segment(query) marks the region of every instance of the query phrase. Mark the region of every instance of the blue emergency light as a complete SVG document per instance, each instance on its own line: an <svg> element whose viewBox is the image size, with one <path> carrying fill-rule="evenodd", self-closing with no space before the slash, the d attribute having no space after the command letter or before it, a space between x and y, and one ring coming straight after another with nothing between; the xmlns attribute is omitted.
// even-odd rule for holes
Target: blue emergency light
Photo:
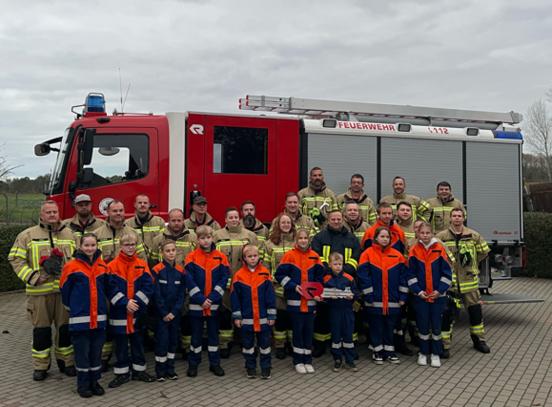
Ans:
<svg viewBox="0 0 552 407"><path fill-rule="evenodd" d="M495 130L494 132L493 130L494 136L495 138L500 139L508 139L519 140L523 140L523 137L521 132L511 131L501 131Z"/></svg>
<svg viewBox="0 0 552 407"><path fill-rule="evenodd" d="M85 114L89 112L100 113L105 113L105 96L101 93L89 93L86 98L85 102L84 111Z"/></svg>

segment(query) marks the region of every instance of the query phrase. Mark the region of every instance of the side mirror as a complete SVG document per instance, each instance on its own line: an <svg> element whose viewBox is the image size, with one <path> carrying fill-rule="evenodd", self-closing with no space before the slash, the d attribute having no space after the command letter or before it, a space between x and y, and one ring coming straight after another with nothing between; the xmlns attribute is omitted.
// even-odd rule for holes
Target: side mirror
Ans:
<svg viewBox="0 0 552 407"><path fill-rule="evenodd" d="M81 170L78 175L78 185L81 186L85 187L90 186L92 182L94 177L94 173L93 168L88 167Z"/></svg>
<svg viewBox="0 0 552 407"><path fill-rule="evenodd" d="M41 143L34 146L34 154L37 156L44 156L48 155L51 151L50 145L46 143Z"/></svg>
<svg viewBox="0 0 552 407"><path fill-rule="evenodd" d="M92 158L93 149L94 143L94 137L96 133L96 129L89 128L85 130L82 136L80 147L81 153L81 165L90 165Z"/></svg>

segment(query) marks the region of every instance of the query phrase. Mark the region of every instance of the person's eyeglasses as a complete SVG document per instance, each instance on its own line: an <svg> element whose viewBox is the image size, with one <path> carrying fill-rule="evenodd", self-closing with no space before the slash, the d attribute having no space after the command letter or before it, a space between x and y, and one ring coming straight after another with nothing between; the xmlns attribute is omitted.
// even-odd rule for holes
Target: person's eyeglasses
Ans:
<svg viewBox="0 0 552 407"><path fill-rule="evenodd" d="M125 244L121 245L124 247L135 247L136 245L136 243L127 243Z"/></svg>

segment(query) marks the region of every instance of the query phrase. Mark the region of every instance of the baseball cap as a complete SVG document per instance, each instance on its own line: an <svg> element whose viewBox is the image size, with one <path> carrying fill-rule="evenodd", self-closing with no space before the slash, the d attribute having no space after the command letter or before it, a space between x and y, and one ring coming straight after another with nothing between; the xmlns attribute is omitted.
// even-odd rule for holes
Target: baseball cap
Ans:
<svg viewBox="0 0 552 407"><path fill-rule="evenodd" d="M207 204L207 199L203 196L198 196L194 198L193 203L193 204L197 204L199 205L203 204Z"/></svg>
<svg viewBox="0 0 552 407"><path fill-rule="evenodd" d="M90 202L92 201L89 195L85 194L80 194L74 198L74 204L77 204L83 202Z"/></svg>

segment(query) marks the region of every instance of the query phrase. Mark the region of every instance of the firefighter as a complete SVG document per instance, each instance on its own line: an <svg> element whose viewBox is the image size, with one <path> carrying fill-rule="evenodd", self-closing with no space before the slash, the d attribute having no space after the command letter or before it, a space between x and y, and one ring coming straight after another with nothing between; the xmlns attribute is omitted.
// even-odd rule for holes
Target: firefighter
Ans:
<svg viewBox="0 0 552 407"><path fill-rule="evenodd" d="M218 312L229 278L229 264L225 255L216 249L213 242L213 228L202 224L196 230L198 238L198 247L185 258L185 276L190 298L189 312L192 338L188 360L187 377L196 377L201 359L204 325L207 324L207 340L210 371L217 376L224 376L225 372L220 365L219 342L219 323Z"/></svg>
<svg viewBox="0 0 552 407"><path fill-rule="evenodd" d="M185 295L186 287L183 264L176 261L177 255L177 247L174 240L166 240L162 242L160 246L163 261L154 266L153 273L155 284L154 298L156 319L155 340L155 356L157 381L174 380L178 379L174 365L178 339L181 313Z"/></svg>
<svg viewBox="0 0 552 407"><path fill-rule="evenodd" d="M372 358L375 364L381 365L385 359L394 364L401 363L396 353L394 334L400 314L401 307L405 303L408 292L406 277L407 267L403 254L391 246L392 236L387 226L379 226L374 234L374 244L361 254L358 274L359 288L365 296L365 304L370 327L370 340L373 353Z"/></svg>
<svg viewBox="0 0 552 407"><path fill-rule="evenodd" d="M132 233L136 234L133 228L126 224L124 216L125 212L124 204L120 201L114 200L107 205L107 216L105 224L94 232L98 238L98 247L102 252L102 257L105 262L108 263L118 255L121 247L120 244L120 238L123 234ZM146 256L144 248L140 238L136 250L138 256L145 260Z"/></svg>
<svg viewBox="0 0 552 407"><path fill-rule="evenodd" d="M454 258L451 292L455 304L463 303L468 312L470 323L470 332L474 348L482 353L489 353L490 349L485 340L485 335L479 286L479 263L486 258L490 250L487 244L478 232L464 226L465 213L463 208L453 208L450 212L451 225L448 229L437 234L437 238L441 240L452 254ZM454 306L449 306L445 312L442 329L442 333L444 349L443 357L448 359L450 351L454 310Z"/></svg>
<svg viewBox="0 0 552 407"><path fill-rule="evenodd" d="M268 236L268 229L260 220L256 218L256 206L251 200L247 200L242 203L241 208L241 217L242 215L241 224L242 226L256 234L258 242L262 244L265 242Z"/></svg>
<svg viewBox="0 0 552 407"><path fill-rule="evenodd" d="M285 207L283 213L290 217L295 226L296 230L302 229L306 229L312 237L318 230L315 225L313 220L308 216L302 213L299 205L300 201L298 194L295 192L289 192L286 194ZM272 221L271 230L275 227L276 218Z"/></svg>
<svg viewBox="0 0 552 407"><path fill-rule="evenodd" d="M370 225L375 224L377 217L376 209L374 205L373 200L368 197L363 190L364 186L364 177L360 174L352 174L350 181L350 185L347 191L337 196L337 202L340 208L343 210L347 202L356 202L359 206L359 208L362 219Z"/></svg>
<svg viewBox="0 0 552 407"><path fill-rule="evenodd" d="M189 229L185 226L183 210L176 208L168 211L168 223L163 232L154 239L153 244L157 260L162 262L162 255L161 244L167 240L175 242L176 248L176 256L175 261L177 265L184 266L184 262L187 255L195 249L197 241L197 237L194 231ZM187 301L186 301L179 318L181 326L180 326L182 354L186 358L190 346L191 336L191 328L189 324Z"/></svg>
<svg viewBox="0 0 552 407"><path fill-rule="evenodd" d="M271 379L271 332L277 316L276 311L276 300L270 272L260 263L259 251L256 246L246 245L243 249L243 265L236 273L233 280L231 293L232 315L235 326L241 330L242 348L248 379L256 378L256 370L255 341L259 349L259 359L261 371L261 379Z"/></svg>
<svg viewBox="0 0 552 407"><path fill-rule="evenodd" d="M403 230L405 237L405 241L407 247L409 242L416 237L414 226L413 207L408 201L402 201L397 204L395 220L397 225Z"/></svg>
<svg viewBox="0 0 552 407"><path fill-rule="evenodd" d="M363 237L366 230L370 228L370 226L361 215L360 205L353 201L349 201L344 204L342 208L345 220L344 225L348 230L356 236L360 243Z"/></svg>
<svg viewBox="0 0 552 407"><path fill-rule="evenodd" d="M242 267L242 249L245 244L258 245L257 237L254 233L244 228L241 224L238 209L234 207L228 207L226 211L225 219L226 223L224 228L218 230L213 233L213 241L216 245L216 249L225 254L230 265L231 278L234 273ZM220 356L227 359L230 355L233 336L233 330L231 316L230 294L227 292L223 299L223 306L219 315L221 321L220 338ZM231 283L231 279L228 280L228 288Z"/></svg>
<svg viewBox="0 0 552 407"><path fill-rule="evenodd" d="M437 368L441 366L440 358L443 349L441 332L442 316L446 299L446 293L452 282L452 273L447 253L443 244L433 237L432 228L429 223L423 222L420 226L418 231L419 239L418 243L410 249L409 256L408 285L414 296L413 301L416 312L416 323L418 331L420 351L418 357L418 365L426 367L428 357L430 360L430 365Z"/></svg>
<svg viewBox="0 0 552 407"><path fill-rule="evenodd" d="M311 282L322 283L325 270L318 254L310 248L308 232L304 229L297 230L295 247L284 255L275 273L275 278L285 291L287 310L290 316L293 333L292 337L293 349L293 362L296 372L300 374L315 373L312 364L312 347L314 320L316 309L316 303L322 299L318 296L308 300L304 295L302 285Z"/></svg>
<svg viewBox="0 0 552 407"><path fill-rule="evenodd" d="M360 245L357 238L343 225L343 216L340 210L336 208L328 213L328 225L312 238L312 249L320 255L321 260L325 267L327 272L329 272L329 257L330 253L335 252L340 253L344 258L343 271L352 276L356 276L356 272L360 255ZM331 337L328 316L328 305L322 302L317 305L317 311L315 320L314 343L313 357L319 357L324 353L326 348L326 342L330 341ZM355 330L353 337L354 342L358 340L358 330Z"/></svg>
<svg viewBox="0 0 552 407"><path fill-rule="evenodd" d="M438 183L436 188L437 196L427 200L431 207L432 212L431 219L433 230L436 235L440 232L445 231L450 227L451 219L451 211L455 208L459 208L463 210L466 215L464 206L462 202L454 197L452 193L452 187L446 180Z"/></svg>
<svg viewBox="0 0 552 407"><path fill-rule="evenodd" d="M301 205L302 213L306 214L312 218L316 226L320 228L325 225L329 211L336 207L337 203L335 193L326 186L322 169L319 167L314 167L310 170L309 177L309 185L298 192Z"/></svg>
<svg viewBox="0 0 552 407"><path fill-rule="evenodd" d="M161 234L165 226L165 221L161 217L153 215L151 212L151 205L149 197L143 194L140 194L135 197L134 209L135 207L135 214L133 218L127 220L127 224L135 230L141 238L150 269L158 262L156 249L154 246L153 242L156 237Z"/></svg>
<svg viewBox="0 0 552 407"><path fill-rule="evenodd" d="M34 381L43 381L47 376L47 372L50 366L50 357L52 345L51 324L56 328L55 341L55 354L59 370L69 376L75 376L76 372L73 361L73 349L70 338L68 323L68 314L62 303L59 288L59 281L63 266L71 257L75 248L74 236L69 227L60 223L58 204L53 201L48 200L42 203L40 211L40 223L21 232L17 237L10 251L8 259L15 273L26 285L27 303L26 307L28 316L33 326L32 354L34 371L33 376Z"/></svg>
<svg viewBox="0 0 552 407"><path fill-rule="evenodd" d="M428 221L431 212L429 203L417 196L408 194L405 193L406 185L405 177L397 176L392 181L393 194L385 196L380 200L380 203L387 203L391 204L394 212L396 211L398 202L405 201L412 205L412 217L414 220L419 219Z"/></svg>
<svg viewBox="0 0 552 407"><path fill-rule="evenodd" d="M131 379L146 382L152 382L156 380L146 372L146 363L143 344L143 322L147 308L154 291L154 281L147 264L145 260L138 258L136 250L139 240L137 233L124 233L120 238L121 250L115 259L108 264L109 281L108 292L108 298L110 302L109 329L112 334L115 345L116 362L114 368L115 378L107 385L111 388L116 388L126 383ZM129 345L131 357L129 358Z"/></svg>
<svg viewBox="0 0 552 407"><path fill-rule="evenodd" d="M85 399L95 395L101 396L106 392L98 382L101 376L101 350L106 337L107 317L107 287L108 279L107 266L101 258L101 253L97 248L97 237L91 233L85 233L80 240L79 249L74 254L74 259L65 264L60 281L60 289L64 306L68 308L70 316L69 321L69 328L74 349L74 355L77 374L77 393Z"/></svg>
<svg viewBox="0 0 552 407"><path fill-rule="evenodd" d="M82 235L89 232L93 232L105 224L103 220L96 218L92 212L92 202L90 196L86 194L80 194L74 198L73 204L76 213L73 217L65 220L62 222L72 230L74 235L75 235L77 248L80 244L80 239Z"/></svg>
<svg viewBox="0 0 552 407"><path fill-rule="evenodd" d="M197 227L201 225L205 225L211 227L215 231L221 228L220 224L207 212L208 206L206 197L202 196L196 196L192 202L192 210L189 218L185 219L185 226L189 229L195 231Z"/></svg>
<svg viewBox="0 0 552 407"><path fill-rule="evenodd" d="M375 232L379 227L385 226L390 230L392 239L391 246L403 254L405 251L405 246L406 242L404 234L402 230L393 219L393 210L391 204L385 203L379 203L377 210L378 216L376 223L373 225L365 232L361 242L361 246L364 250L372 245Z"/></svg>
<svg viewBox="0 0 552 407"><path fill-rule="evenodd" d="M276 218L268 239L265 246L264 261L265 266L274 274L285 253L294 248L296 232L295 226L289 216L284 213L280 213ZM276 296L277 319L274 328L274 344L276 351L275 355L277 359L284 359L286 356L286 343L290 343L292 338L290 317L286 309L283 287L274 279L274 285Z"/></svg>

